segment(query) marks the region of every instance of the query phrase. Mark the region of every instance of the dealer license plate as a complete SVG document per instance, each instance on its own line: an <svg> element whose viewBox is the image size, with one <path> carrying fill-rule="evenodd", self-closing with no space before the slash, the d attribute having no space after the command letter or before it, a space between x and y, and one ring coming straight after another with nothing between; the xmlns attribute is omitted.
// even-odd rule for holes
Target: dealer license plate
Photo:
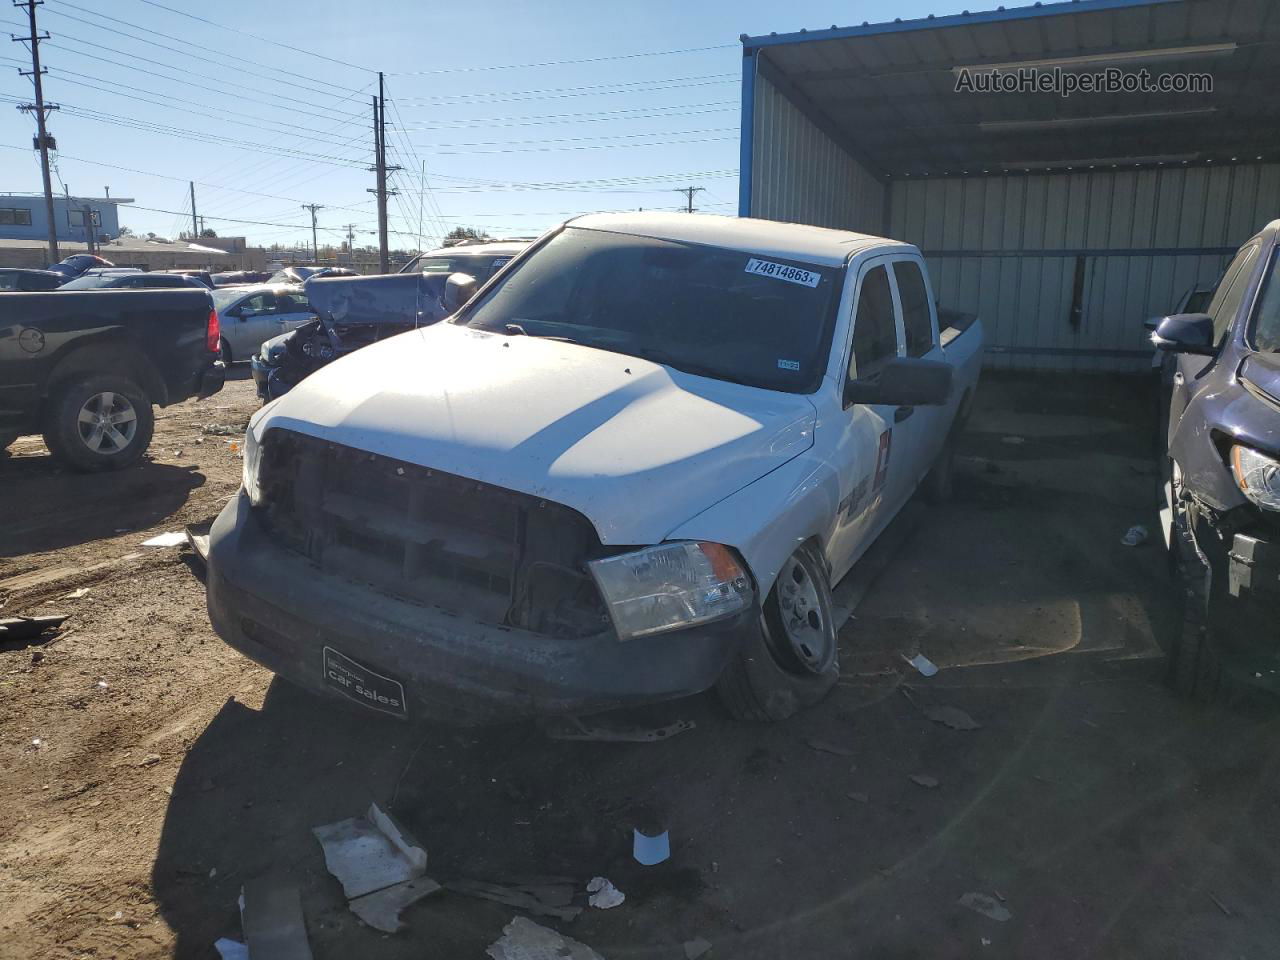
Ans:
<svg viewBox="0 0 1280 960"><path fill-rule="evenodd" d="M323 678L326 685L347 697L370 708L404 719L407 715L403 686L400 682L380 674L326 645L323 650Z"/></svg>

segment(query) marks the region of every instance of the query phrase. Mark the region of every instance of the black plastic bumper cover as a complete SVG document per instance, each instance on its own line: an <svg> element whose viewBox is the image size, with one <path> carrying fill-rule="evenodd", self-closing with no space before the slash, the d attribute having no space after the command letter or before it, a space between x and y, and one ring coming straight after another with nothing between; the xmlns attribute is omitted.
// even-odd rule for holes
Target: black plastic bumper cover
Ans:
<svg viewBox="0 0 1280 960"><path fill-rule="evenodd" d="M202 373L197 394L198 399L204 399L220 391L224 387L226 371L224 363L220 360L216 360L212 365Z"/></svg>
<svg viewBox="0 0 1280 960"><path fill-rule="evenodd" d="M327 646L403 684L409 719L431 719L464 724L492 722L536 715L586 714L616 707L692 695L710 687L759 617L756 610L709 625L621 643L612 634L568 641L517 629L480 623L436 608L400 600L354 582L322 573L303 557L273 543L255 519L243 491L224 509L210 532L207 584L207 608L215 631L230 646L297 685L327 696L341 697L323 681L323 650Z"/></svg>

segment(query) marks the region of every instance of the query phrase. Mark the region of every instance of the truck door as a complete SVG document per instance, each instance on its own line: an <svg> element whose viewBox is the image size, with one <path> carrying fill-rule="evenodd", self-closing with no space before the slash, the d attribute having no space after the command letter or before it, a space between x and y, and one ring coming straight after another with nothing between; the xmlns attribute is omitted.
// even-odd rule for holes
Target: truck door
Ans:
<svg viewBox="0 0 1280 960"><path fill-rule="evenodd" d="M834 580L839 580L851 567L905 499L902 490L907 485L894 423L895 407L881 405L849 404L844 406L840 436L834 454L840 479L841 497L828 551ZM889 257L875 257L862 264L857 279L847 375L851 378L870 376L890 360L900 355L902 347L901 324L890 277Z"/></svg>
<svg viewBox="0 0 1280 960"><path fill-rule="evenodd" d="M940 361L945 360L939 339L939 332L935 306L920 259L913 255L891 257L891 273L894 280L902 317L905 356ZM925 476L941 451L957 397L953 397L946 405L899 408L895 412L898 435L895 440L911 451L907 480L912 491Z"/></svg>

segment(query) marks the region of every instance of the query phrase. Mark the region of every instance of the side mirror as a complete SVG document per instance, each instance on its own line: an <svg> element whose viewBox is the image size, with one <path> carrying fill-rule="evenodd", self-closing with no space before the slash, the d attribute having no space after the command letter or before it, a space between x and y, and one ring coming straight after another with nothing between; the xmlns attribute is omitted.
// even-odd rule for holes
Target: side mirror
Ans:
<svg viewBox="0 0 1280 960"><path fill-rule="evenodd" d="M447 312L451 314L455 312L468 302L474 295L478 287L477 280L471 275L460 272L455 272L450 275L446 281L443 296L444 304Z"/></svg>
<svg viewBox="0 0 1280 960"><path fill-rule="evenodd" d="M1200 313L1169 315L1160 321L1151 336L1152 344L1159 349L1169 352L1212 356L1218 353L1214 344L1214 327L1212 318L1208 314Z"/></svg>
<svg viewBox="0 0 1280 960"><path fill-rule="evenodd" d="M946 403L950 396L953 379L953 368L944 362L917 358L897 358L888 362L874 374L847 382L844 393L845 406L855 403L902 406L939 405Z"/></svg>

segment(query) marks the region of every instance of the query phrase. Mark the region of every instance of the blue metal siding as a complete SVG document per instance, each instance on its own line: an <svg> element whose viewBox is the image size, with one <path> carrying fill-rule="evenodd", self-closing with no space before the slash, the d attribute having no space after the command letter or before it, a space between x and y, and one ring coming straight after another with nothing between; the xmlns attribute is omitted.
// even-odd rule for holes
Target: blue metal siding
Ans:
<svg viewBox="0 0 1280 960"><path fill-rule="evenodd" d="M739 203L739 216L746 217L751 215L751 206L753 167L755 103L755 80L757 68L757 54L744 52L742 72L742 114L740 134Z"/></svg>
<svg viewBox="0 0 1280 960"><path fill-rule="evenodd" d="M96 229L98 239L118 237L119 231L118 207L116 203L105 203L71 197L70 202L64 197L54 197L54 214L58 241L85 242L87 238L85 226L70 223L69 209L78 212L85 204L98 214L100 222ZM30 210L31 225L0 224L0 239L31 239L41 241L47 240L48 232L44 198L37 196L10 196L0 195L0 209L9 208Z"/></svg>

